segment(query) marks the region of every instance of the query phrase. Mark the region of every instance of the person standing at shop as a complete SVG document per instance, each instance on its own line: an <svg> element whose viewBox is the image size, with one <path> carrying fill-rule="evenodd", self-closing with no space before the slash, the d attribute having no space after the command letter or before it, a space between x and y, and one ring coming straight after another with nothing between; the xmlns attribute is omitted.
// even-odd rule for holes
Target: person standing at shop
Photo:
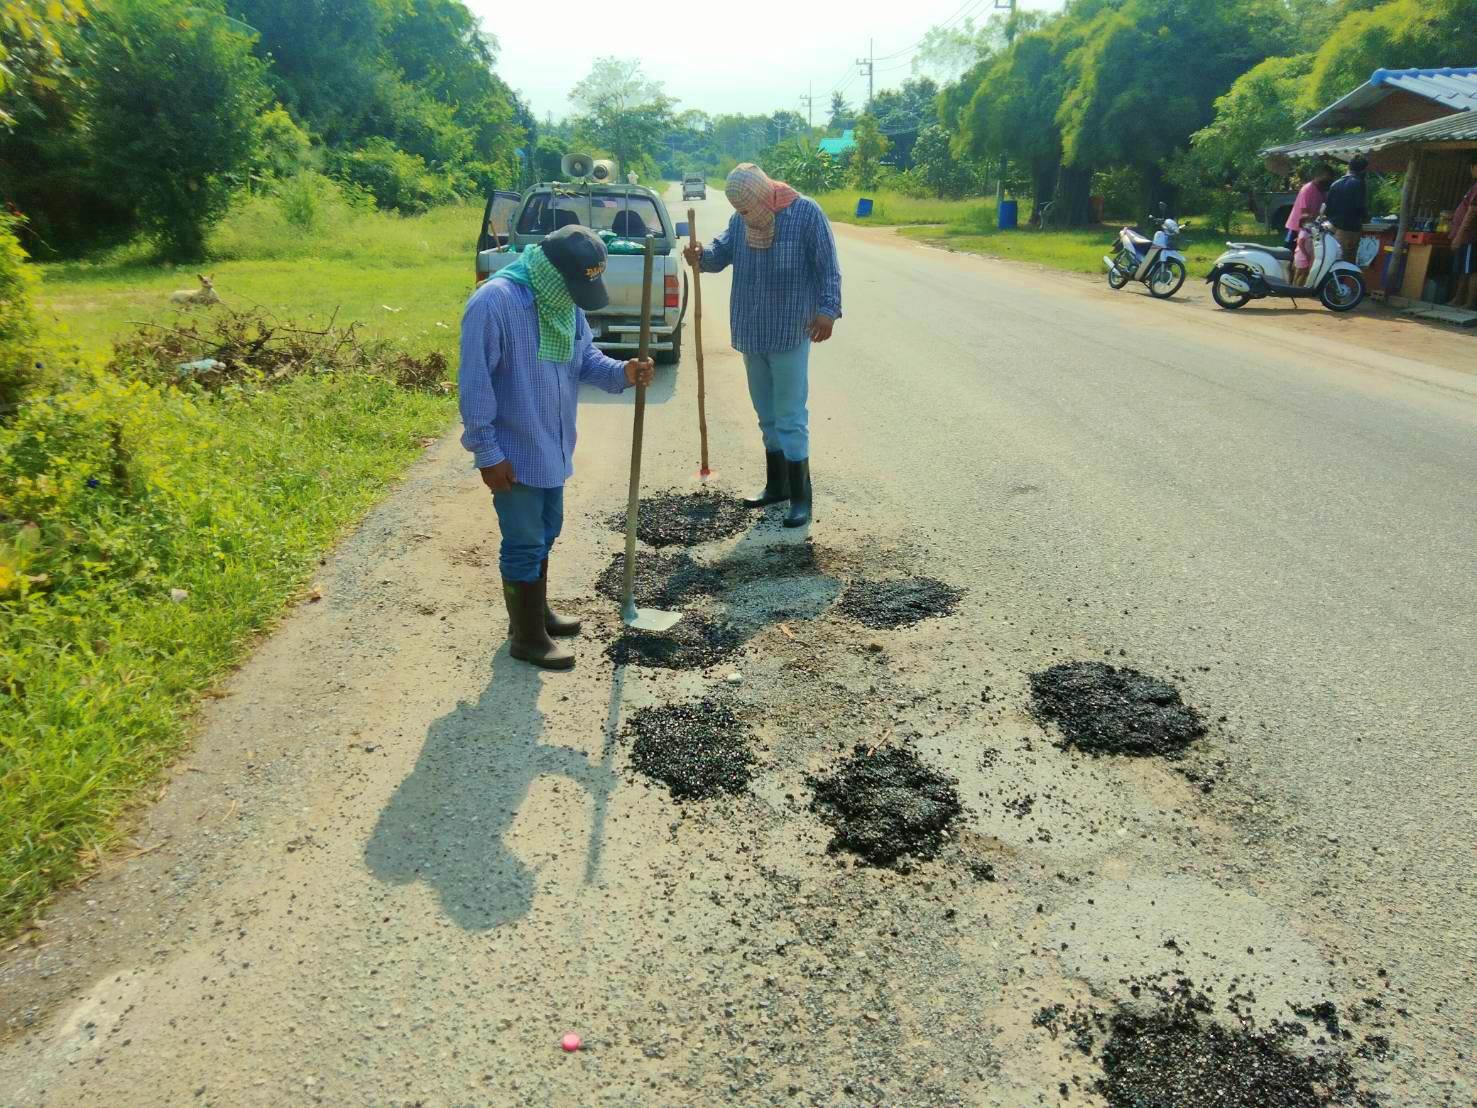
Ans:
<svg viewBox="0 0 1477 1108"><path fill-rule="evenodd" d="M733 345L744 357L751 399L758 419L766 455L766 484L763 491L746 503L755 507L790 501L785 527L804 527L811 521L812 509L808 423L808 366L811 344L828 341L841 314L841 278L834 237L821 207L786 184L772 180L758 166L744 162L729 175L725 191L735 211L727 229L705 248L689 246L684 250L688 263L716 273L732 265L731 328Z"/></svg>
<svg viewBox="0 0 1477 1108"><path fill-rule="evenodd" d="M1313 240L1309 223L1323 209L1329 188L1334 179L1333 169L1324 163L1314 168L1308 180L1299 193L1286 223L1288 235L1287 246L1294 251L1293 284L1301 285L1305 283L1313 264Z"/></svg>
<svg viewBox="0 0 1477 1108"><path fill-rule="evenodd" d="M1367 177L1368 161L1362 156L1357 156L1349 162L1348 172L1329 187L1324 209L1335 230L1344 260L1358 265L1358 248L1364 227L1369 217Z"/></svg>
<svg viewBox="0 0 1477 1108"><path fill-rule="evenodd" d="M1453 215L1451 226L1453 255L1454 293L1449 303L1451 307L1477 310L1477 155L1473 155L1470 172L1474 182Z"/></svg>

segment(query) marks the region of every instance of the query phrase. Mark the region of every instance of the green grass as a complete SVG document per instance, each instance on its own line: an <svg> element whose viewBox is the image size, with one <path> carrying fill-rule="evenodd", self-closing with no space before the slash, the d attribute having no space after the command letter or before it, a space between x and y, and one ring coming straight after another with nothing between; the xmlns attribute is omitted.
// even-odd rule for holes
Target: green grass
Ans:
<svg viewBox="0 0 1477 1108"><path fill-rule="evenodd" d="M860 224L907 225L994 221L994 201L977 198L953 200L910 197L891 190L868 190L845 189L823 194L816 199L831 221ZM865 196L874 200L873 214L865 219L856 216L857 201Z"/></svg>
<svg viewBox="0 0 1477 1108"><path fill-rule="evenodd" d="M1110 222L1100 227L1043 232L1023 227L1007 232L998 231L994 198L955 200L916 199L888 190L873 191L840 190L817 198L832 221L860 224L895 225L907 237L956 250L1029 262L1074 272L1093 273L1103 272L1102 257L1111 251L1121 224ZM1205 273L1224 248L1225 236L1217 231L1205 229L1210 221L1190 216L1192 226L1179 238L1191 276ZM1276 243L1280 238L1248 222L1237 230L1238 238ZM857 218L855 212L858 197L872 196L875 210L870 218ZM1022 201L1021 218L1029 216L1030 203Z"/></svg>
<svg viewBox="0 0 1477 1108"><path fill-rule="evenodd" d="M0 935L20 927L53 890L83 872L115 838L118 818L187 740L195 698L245 655L253 634L268 626L308 579L321 554L374 503L454 416L449 394L407 391L374 373L304 374L275 387L188 394L120 378L99 368L107 343L134 319L170 321L163 294L188 282L125 251L107 262L45 266L41 299L53 349L70 347L56 392L23 408L0 432ZM278 237L260 212L235 215L218 236L217 249L235 256L211 266L223 298L238 306L254 301L301 319L313 316L363 321L367 332L408 348L453 353L460 307L471 285L476 210L455 207L408 220L358 212L312 236Z"/></svg>

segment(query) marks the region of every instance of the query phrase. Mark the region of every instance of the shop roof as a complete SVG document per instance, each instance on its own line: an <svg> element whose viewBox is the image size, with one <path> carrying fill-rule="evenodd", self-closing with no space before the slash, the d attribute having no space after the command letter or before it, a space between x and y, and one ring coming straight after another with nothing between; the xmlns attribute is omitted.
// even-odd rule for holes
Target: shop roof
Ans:
<svg viewBox="0 0 1477 1108"><path fill-rule="evenodd" d="M1376 70L1366 84L1360 86L1300 125L1299 129L1306 132L1322 131L1359 125L1361 114L1396 92L1406 92L1419 96L1451 111L1465 112L1477 109L1477 67L1431 69Z"/></svg>
<svg viewBox="0 0 1477 1108"><path fill-rule="evenodd" d="M839 156L856 146L856 142L853 129L846 129L840 137L822 138L818 144L820 151L832 156Z"/></svg>
<svg viewBox="0 0 1477 1108"><path fill-rule="evenodd" d="M1263 155L1285 155L1293 158L1327 156L1347 160L1357 154L1370 154L1405 144L1477 141L1477 111L1464 111L1435 120L1399 128L1325 135L1273 147L1263 151Z"/></svg>

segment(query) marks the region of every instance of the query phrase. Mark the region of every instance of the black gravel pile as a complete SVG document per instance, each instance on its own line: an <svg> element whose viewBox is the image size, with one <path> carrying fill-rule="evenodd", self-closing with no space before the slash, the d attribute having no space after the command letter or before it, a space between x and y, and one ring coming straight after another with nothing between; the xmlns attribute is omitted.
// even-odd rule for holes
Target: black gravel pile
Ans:
<svg viewBox="0 0 1477 1108"><path fill-rule="evenodd" d="M685 494L665 493L642 498L638 513L637 538L651 547L690 546L731 537L747 529L753 523L755 512L735 497L708 490ZM625 533L627 519L623 511L608 518L608 526L614 531Z"/></svg>
<svg viewBox="0 0 1477 1108"><path fill-rule="evenodd" d="M745 634L733 625L715 623L688 613L669 631L659 633L627 629L606 649L606 654L617 666L630 664L678 670L707 668L734 654L745 642Z"/></svg>
<svg viewBox="0 0 1477 1108"><path fill-rule="evenodd" d="M750 745L751 729L728 708L711 699L698 703L666 705L642 709L633 714L624 734L633 740L632 763L638 772L666 784L674 800L705 799L723 793L742 793L751 779L754 760Z"/></svg>
<svg viewBox="0 0 1477 1108"><path fill-rule="evenodd" d="M858 581L849 586L842 597L839 608L848 617L872 629L891 629L910 625L926 619L951 615L964 595L963 591L931 578L908 578L888 581Z"/></svg>
<svg viewBox="0 0 1477 1108"><path fill-rule="evenodd" d="M1104 1076L1097 1081L1097 1090L1112 1108L1323 1108L1340 1105L1374 1108L1376 1100L1357 1086L1346 1058L1342 1054L1302 1057L1289 1052L1280 1033L1245 1029L1232 1031L1213 1023L1201 1023L1188 1008L1177 1005L1148 1016L1122 1012L1114 1015L1102 1058Z"/></svg>
<svg viewBox="0 0 1477 1108"><path fill-rule="evenodd" d="M1172 684L1130 669L1118 669L1100 662L1072 662L1056 665L1030 676L1035 711L1039 719L1056 723L1063 737L1062 746L1072 746L1095 755L1178 756L1189 743L1206 732L1198 712L1184 704L1177 689Z"/></svg>
<svg viewBox="0 0 1477 1108"><path fill-rule="evenodd" d="M690 597L715 595L722 589L724 580L721 571L702 565L685 552L669 554L642 552L637 555L634 594L637 604L644 607L674 608ZM599 594L615 601L622 600L625 553L618 553L596 579L596 589Z"/></svg>
<svg viewBox="0 0 1477 1108"><path fill-rule="evenodd" d="M955 782L923 765L912 752L901 748L874 750L858 744L852 757L843 762L830 776L807 778L814 795L811 807L836 830L827 851L850 851L876 866L897 866L907 858L924 859L934 858L945 841L947 827L963 813Z"/></svg>

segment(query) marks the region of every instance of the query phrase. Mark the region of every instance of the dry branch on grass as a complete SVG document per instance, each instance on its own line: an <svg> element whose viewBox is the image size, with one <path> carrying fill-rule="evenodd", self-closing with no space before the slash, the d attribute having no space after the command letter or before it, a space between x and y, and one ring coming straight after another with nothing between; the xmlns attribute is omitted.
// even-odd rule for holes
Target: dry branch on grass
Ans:
<svg viewBox="0 0 1477 1108"><path fill-rule="evenodd" d="M109 367L123 376L176 387L197 387L214 393L231 384L273 385L303 374L355 373L385 377L403 388L424 391L449 391L447 357L435 351L416 356L398 349L388 342L360 337L357 323L338 326L335 313L322 328L305 327L262 310L222 310L209 318L173 325L134 322L135 331L116 343Z"/></svg>

